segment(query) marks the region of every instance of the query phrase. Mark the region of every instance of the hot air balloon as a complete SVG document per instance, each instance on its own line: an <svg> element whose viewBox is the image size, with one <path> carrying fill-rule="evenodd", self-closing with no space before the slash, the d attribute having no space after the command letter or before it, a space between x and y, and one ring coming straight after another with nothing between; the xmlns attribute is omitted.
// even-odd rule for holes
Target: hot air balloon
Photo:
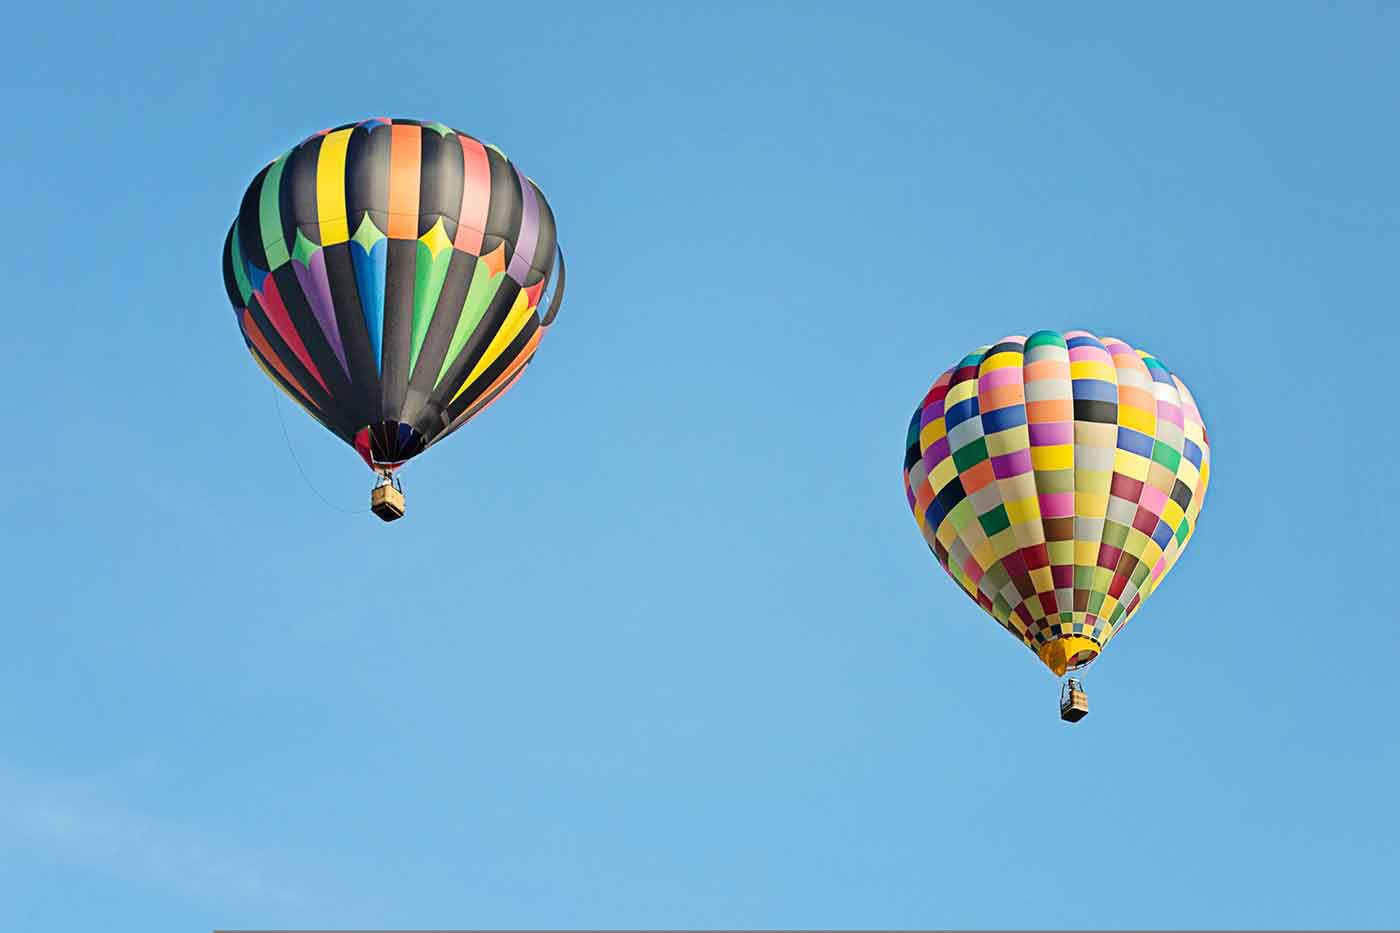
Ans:
<svg viewBox="0 0 1400 933"><path fill-rule="evenodd" d="M375 118L319 132L283 153L253 177L222 249L224 282L248 351L265 374L324 427L353 447L380 477L372 495L372 509L387 522L403 515L403 497L394 471L480 413L519 379L557 313L563 296L564 264L552 212L540 188L497 149L440 123Z"/></svg>
<svg viewBox="0 0 1400 933"><path fill-rule="evenodd" d="M1209 444L1201 415L1185 384L1153 356L1114 338L1099 338L1085 331L1040 331L1028 337L1012 336L972 352L940 376L915 411L908 431L904 475L906 496L928 547L963 591L1061 678L1092 663L1172 569L1194 533L1209 478ZM1061 718L1075 722L1088 712L1081 681L1070 677L1061 694Z"/></svg>

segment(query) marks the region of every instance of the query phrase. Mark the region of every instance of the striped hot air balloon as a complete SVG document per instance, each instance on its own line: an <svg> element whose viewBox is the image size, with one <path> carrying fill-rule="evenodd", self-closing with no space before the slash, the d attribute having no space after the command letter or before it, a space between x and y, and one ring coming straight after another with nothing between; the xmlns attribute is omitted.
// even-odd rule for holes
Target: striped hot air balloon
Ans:
<svg viewBox="0 0 1400 933"><path fill-rule="evenodd" d="M370 467L385 476L467 422L513 384L531 360L563 297L564 264L556 242L555 219L542 191L497 149L439 123L377 118L316 133L282 154L254 177L224 243L224 282L248 351L271 380L335 435L353 446Z"/></svg>
<svg viewBox="0 0 1400 933"><path fill-rule="evenodd" d="M907 499L927 543L942 566L973 600L1040 658L1058 677L1092 662L1172 569L1194 532L1209 478L1209 444L1201 415L1186 385L1154 357L1115 338L1100 338L1083 331L1040 331L1028 337L1012 336L972 352L940 376L915 411L907 436L904 476Z"/></svg>

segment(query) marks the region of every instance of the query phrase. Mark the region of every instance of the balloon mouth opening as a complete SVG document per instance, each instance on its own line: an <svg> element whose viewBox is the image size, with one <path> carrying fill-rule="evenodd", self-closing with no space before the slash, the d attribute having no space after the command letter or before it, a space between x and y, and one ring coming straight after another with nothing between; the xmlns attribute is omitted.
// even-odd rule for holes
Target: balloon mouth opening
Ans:
<svg viewBox="0 0 1400 933"><path fill-rule="evenodd" d="M354 447L371 470L381 473L391 473L401 467L408 459L422 452L426 445L422 434L410 424L396 421L382 421L362 428L354 436Z"/></svg>
<svg viewBox="0 0 1400 933"><path fill-rule="evenodd" d="M1037 652L1041 660L1058 676L1063 676L1069 671L1082 669L1092 662L1101 652L1101 645L1093 639L1078 635L1058 637L1046 643Z"/></svg>
<svg viewBox="0 0 1400 933"><path fill-rule="evenodd" d="M1067 666L1067 670L1072 671L1079 670L1086 666L1098 656L1099 652L1097 649L1087 649L1079 652L1069 659Z"/></svg>

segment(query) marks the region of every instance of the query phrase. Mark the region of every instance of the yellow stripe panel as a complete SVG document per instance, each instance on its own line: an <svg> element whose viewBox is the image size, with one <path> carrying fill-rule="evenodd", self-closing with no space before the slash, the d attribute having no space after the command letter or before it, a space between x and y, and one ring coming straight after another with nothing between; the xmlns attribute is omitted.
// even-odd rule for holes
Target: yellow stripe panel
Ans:
<svg viewBox="0 0 1400 933"><path fill-rule="evenodd" d="M1026 427L1023 425L984 435L984 439L990 456L1002 456L1018 452L1028 447L1028 435Z"/></svg>
<svg viewBox="0 0 1400 933"><path fill-rule="evenodd" d="M1033 496L1018 500L1005 502L1004 506L1010 521L1013 525L1040 519L1039 500Z"/></svg>
<svg viewBox="0 0 1400 933"><path fill-rule="evenodd" d="M1148 479L1149 470L1153 462L1142 456L1120 448L1115 451L1114 464L1114 470L1132 479L1144 482Z"/></svg>
<svg viewBox="0 0 1400 933"><path fill-rule="evenodd" d="M348 145L353 129L345 129L330 133L322 141L317 164L317 209L322 241L321 245L326 246L348 241L350 235L345 197L345 164Z"/></svg>
<svg viewBox="0 0 1400 933"><path fill-rule="evenodd" d="M453 397L453 401L467 390L483 372L492 365L510 343L518 334L533 313L526 294L523 289L518 294L502 326L473 370Z"/></svg>
<svg viewBox="0 0 1400 933"><path fill-rule="evenodd" d="M945 411L958 403L977 395L978 384L976 379L969 379L951 386L945 399Z"/></svg>
<svg viewBox="0 0 1400 933"><path fill-rule="evenodd" d="M1038 471L1072 469L1074 465L1073 456L1073 444L1031 447L1031 455L1033 470Z"/></svg>
<svg viewBox="0 0 1400 933"><path fill-rule="evenodd" d="M935 491L940 493L957 475L956 465L951 458L946 458L935 465L931 475L932 484Z"/></svg>
<svg viewBox="0 0 1400 933"><path fill-rule="evenodd" d="M1088 491L1077 491L1075 495L1076 511L1077 516L1097 518L1106 514L1109 495L1106 493L1098 494Z"/></svg>
<svg viewBox="0 0 1400 933"><path fill-rule="evenodd" d="M1144 434L1152 438L1156 430L1155 415L1133 406L1125 405L1120 405L1118 409L1118 418L1119 424Z"/></svg>
<svg viewBox="0 0 1400 933"><path fill-rule="evenodd" d="M1096 360L1081 360L1070 363L1071 378L1075 380L1088 379L1101 380L1116 385L1117 381L1116 369L1109 363Z"/></svg>
<svg viewBox="0 0 1400 933"><path fill-rule="evenodd" d="M946 516L935 533L935 539L946 548L951 549L953 543L956 539L956 529L953 523L949 520Z"/></svg>
<svg viewBox="0 0 1400 933"><path fill-rule="evenodd" d="M1004 351L985 358L979 366L979 374L1013 366L1022 367L1023 357L1020 352Z"/></svg>

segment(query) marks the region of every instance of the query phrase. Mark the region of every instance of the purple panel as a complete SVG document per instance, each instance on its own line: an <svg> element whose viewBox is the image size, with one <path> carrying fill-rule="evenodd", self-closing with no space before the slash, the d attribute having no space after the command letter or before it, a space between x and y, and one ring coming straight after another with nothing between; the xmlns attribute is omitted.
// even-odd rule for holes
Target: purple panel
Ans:
<svg viewBox="0 0 1400 933"><path fill-rule="evenodd" d="M307 266L303 267L300 262L292 261L300 285L327 341L334 352L347 378L350 379L349 369L334 310L325 262L325 252L321 248L312 255Z"/></svg>
<svg viewBox="0 0 1400 933"><path fill-rule="evenodd" d="M1032 468L1032 462L1029 449L1023 449L1004 455L991 457L995 477L999 479L1008 478L1031 472Z"/></svg>
<svg viewBox="0 0 1400 933"><path fill-rule="evenodd" d="M1062 445L1074 443L1074 423L1066 420L1065 422L1033 423L1028 426L1029 440L1031 445L1035 447Z"/></svg>
<svg viewBox="0 0 1400 933"><path fill-rule="evenodd" d="M518 284L525 285L538 243L539 231L538 205L534 187L517 169L516 173L520 185L522 197L522 218L513 256L507 270L508 276Z"/></svg>

